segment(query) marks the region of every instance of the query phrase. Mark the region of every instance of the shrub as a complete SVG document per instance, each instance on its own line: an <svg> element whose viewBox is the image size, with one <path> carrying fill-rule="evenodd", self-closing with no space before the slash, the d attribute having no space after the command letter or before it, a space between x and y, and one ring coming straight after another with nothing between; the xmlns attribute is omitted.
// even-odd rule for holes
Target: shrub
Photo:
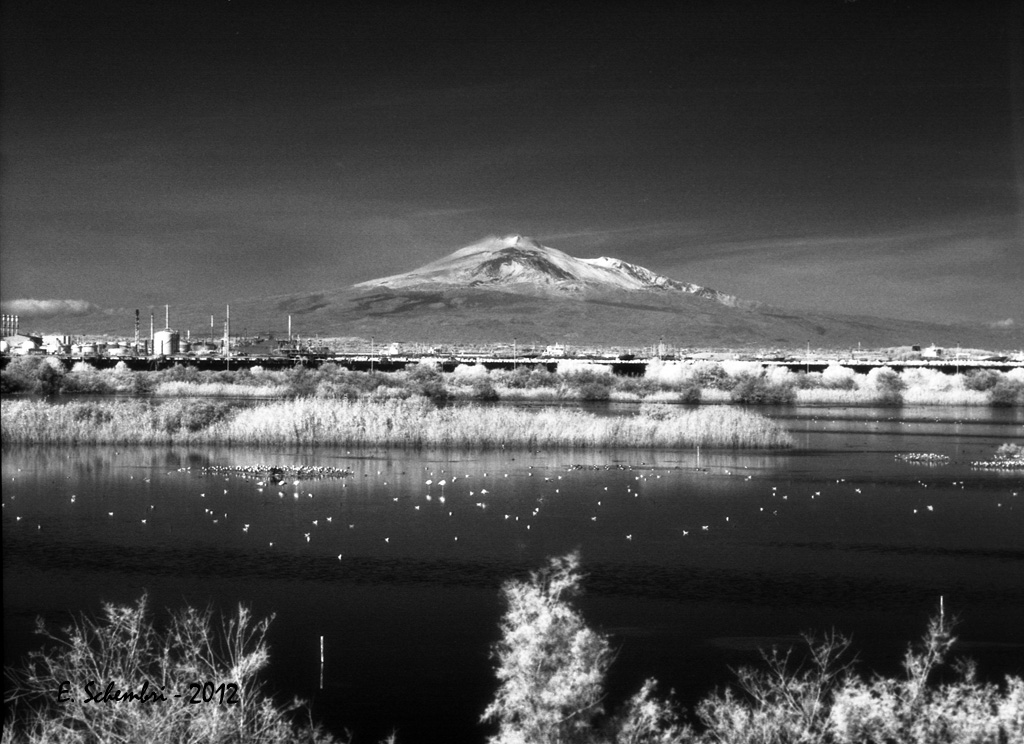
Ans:
<svg viewBox="0 0 1024 744"><path fill-rule="evenodd" d="M836 364L829 364L821 374L822 385L830 389L845 390L852 390L857 387L856 376L853 369Z"/></svg>
<svg viewBox="0 0 1024 744"><path fill-rule="evenodd" d="M498 371L491 374L494 381L509 388L517 389L553 388L557 383L557 377L544 367L538 366L526 366L520 365L512 371Z"/></svg>
<svg viewBox="0 0 1024 744"><path fill-rule="evenodd" d="M984 392L992 389L1003 378L997 371L986 369L970 371L964 378L964 386L969 390L980 391Z"/></svg>
<svg viewBox="0 0 1024 744"><path fill-rule="evenodd" d="M602 716L605 678L614 656L607 636L589 628L572 602L581 592L578 553L551 559L547 567L531 574L528 581L509 581L502 587L508 607L500 625L502 636L494 649L499 687L481 720L497 722L498 734L489 740L494 744L569 744L595 741L596 725ZM634 742L681 741L685 731L679 726L673 705L653 698L654 681L648 680L620 717L607 722L613 740Z"/></svg>
<svg viewBox="0 0 1024 744"><path fill-rule="evenodd" d="M680 396L679 399L681 403L688 404L697 404L701 402L702 396L702 389L697 383L690 383L681 387L679 391Z"/></svg>
<svg viewBox="0 0 1024 744"><path fill-rule="evenodd" d="M427 364L417 364L406 374L414 394L421 395L434 400L446 400L449 396L449 392L445 384L442 372L437 367Z"/></svg>
<svg viewBox="0 0 1024 744"><path fill-rule="evenodd" d="M316 372L304 367L299 367L289 375L287 396L292 397L314 397L317 393L317 388L320 381Z"/></svg>
<svg viewBox="0 0 1024 744"><path fill-rule="evenodd" d="M645 369L644 378L661 386L674 386L689 383L694 379L694 366L689 363L671 360L651 359Z"/></svg>
<svg viewBox="0 0 1024 744"><path fill-rule="evenodd" d="M65 393L80 393L103 394L115 392L114 378L117 373L100 371L85 362L77 362L64 377L61 383L61 391Z"/></svg>
<svg viewBox="0 0 1024 744"><path fill-rule="evenodd" d="M791 404L796 400L796 393L793 385L784 383L780 384L773 383L762 375L741 374L730 393L730 397L733 402L745 404L766 405L774 405Z"/></svg>
<svg viewBox="0 0 1024 744"><path fill-rule="evenodd" d="M44 395L59 393L65 374L64 366L57 357L41 356L24 356L13 359L0 375L0 391L5 393L28 392Z"/></svg>
<svg viewBox="0 0 1024 744"><path fill-rule="evenodd" d="M653 393L661 389L661 384L657 381L649 377L623 377L614 379L614 388L616 391L634 394L643 397Z"/></svg>
<svg viewBox="0 0 1024 744"><path fill-rule="evenodd" d="M705 729L699 736L680 722L675 704L653 698L654 680L648 680L617 717L603 717L604 679L612 662L609 638L588 628L571 602L580 594L579 556L574 554L551 560L547 568L531 575L529 581L507 583L503 590L509 607L501 623L502 638L495 648L499 688L483 719L500 725L493 744L516 742L694 744L795 744L800 742L826 744L997 744L1024 741L1024 679L1008 677L1003 687L979 683L971 663L958 663L956 680L939 684L935 679L956 640L942 610L931 622L922 644L905 652L903 678L861 678L849 659L849 640L834 632L819 640L805 635L805 645L762 652L763 666L737 670L738 689L727 688L703 699L696 710Z"/></svg>
<svg viewBox="0 0 1024 744"><path fill-rule="evenodd" d="M1024 382L1010 379L1003 379L996 383L989 391L991 405L998 407L1017 407L1024 406Z"/></svg>
<svg viewBox="0 0 1024 744"><path fill-rule="evenodd" d="M828 706L835 693L846 681L851 666L843 659L851 643L843 636L834 633L819 641L805 635L806 648L799 654L792 646L784 651L776 647L762 652L763 668L744 667L736 670L741 696L729 689L704 699L698 707L698 714L714 740L740 744L825 741L825 727L829 723Z"/></svg>
<svg viewBox="0 0 1024 744"><path fill-rule="evenodd" d="M866 383L876 389L878 396L877 402L883 405L890 405L897 406L902 405L903 399L902 393L906 386L902 378L894 371L886 366L873 369L868 373Z"/></svg>
<svg viewBox="0 0 1024 744"><path fill-rule="evenodd" d="M156 390L156 382L153 376L149 372L138 372L130 373L129 391L135 395L150 395Z"/></svg>
<svg viewBox="0 0 1024 744"><path fill-rule="evenodd" d="M203 742L214 744L237 742L276 744L334 741L316 729L299 730L288 719L289 708L278 707L264 692L260 676L270 661L265 638L270 619L256 622L246 608L239 606L237 614L215 626L211 613L190 608L173 614L166 630L154 626L144 594L135 606L104 605L103 620L79 619L58 634L47 631L40 620L38 630L51 646L31 653L22 669L7 670L11 683L7 700L14 715L4 725L4 741L128 743ZM90 692L104 693L97 681L155 702L90 704L85 697ZM189 695L189 685L198 680L213 682L215 693L214 702L189 706L173 700L173 694ZM62 690L70 693L66 699L58 699ZM153 696L163 694L167 703Z"/></svg>
<svg viewBox="0 0 1024 744"><path fill-rule="evenodd" d="M694 365L694 380L701 388L711 388L725 390L730 390L733 385L733 381L721 364L705 362Z"/></svg>
<svg viewBox="0 0 1024 744"><path fill-rule="evenodd" d="M611 388L608 383L596 381L574 385L575 396L584 401L609 401Z"/></svg>
<svg viewBox="0 0 1024 744"><path fill-rule="evenodd" d="M484 378L474 382L471 387L471 394L474 399L484 401L494 401L499 400L500 396L492 383L490 379Z"/></svg>
<svg viewBox="0 0 1024 744"><path fill-rule="evenodd" d="M795 387L799 390L819 389L825 386L822 373L812 372L796 372Z"/></svg>
<svg viewBox="0 0 1024 744"><path fill-rule="evenodd" d="M187 365L176 364L168 369L160 371L155 382L198 382L202 379L199 370L193 366Z"/></svg>

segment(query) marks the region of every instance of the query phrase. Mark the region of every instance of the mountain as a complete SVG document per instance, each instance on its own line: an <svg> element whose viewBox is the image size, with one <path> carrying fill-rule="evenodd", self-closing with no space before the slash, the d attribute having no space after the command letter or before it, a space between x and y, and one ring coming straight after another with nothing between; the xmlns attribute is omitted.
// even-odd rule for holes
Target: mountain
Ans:
<svg viewBox="0 0 1024 744"><path fill-rule="evenodd" d="M789 310L741 299L723 292L673 279L614 257L580 259L520 235L490 237L411 271L349 286L270 297L258 296L230 300L233 332L243 335L286 337L290 317L294 333L305 339L316 336L374 338L379 345L392 343L462 346L483 343L509 343L516 338L521 347L562 343L575 347L614 347L636 349L663 341L671 347L771 349L779 348L852 349L934 344L1011 351L1024 345L1020 329L946 325L887 318ZM132 310L107 311L85 316L53 317L38 325L26 321L23 328L50 333L132 335L135 321ZM211 313L217 314L216 336L221 333L225 305L219 303L193 306L171 305L172 326L201 339L211 336Z"/></svg>
<svg viewBox="0 0 1024 744"><path fill-rule="evenodd" d="M399 290L410 289L473 288L534 290L543 293L567 293L598 292L612 290L682 292L733 306L754 306L725 293L662 276L646 268L611 257L577 258L559 250L542 245L531 238L518 235L490 237L409 272L354 284L355 289L385 288Z"/></svg>
<svg viewBox="0 0 1024 744"><path fill-rule="evenodd" d="M797 312L742 299L716 290L662 276L646 268L613 257L577 258L519 234L490 237L408 272L359 283L345 289L276 298L278 317L290 315L305 328L327 335L372 337L376 340L452 344L508 342L515 337L522 344L565 343L576 346L646 347L662 339L671 346L743 348L787 347L844 348L963 343L1005 350L1019 345L1014 332L983 327L951 326L888 318Z"/></svg>

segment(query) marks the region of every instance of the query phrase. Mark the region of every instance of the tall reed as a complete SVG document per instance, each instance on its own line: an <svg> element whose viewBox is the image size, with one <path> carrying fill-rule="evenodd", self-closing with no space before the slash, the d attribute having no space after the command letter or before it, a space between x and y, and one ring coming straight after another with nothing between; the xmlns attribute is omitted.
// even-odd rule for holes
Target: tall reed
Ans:
<svg viewBox="0 0 1024 744"><path fill-rule="evenodd" d="M289 385L281 384L257 385L228 382L208 382L168 381L158 383L153 393L156 397L236 397L259 398L284 398L290 390Z"/></svg>
<svg viewBox="0 0 1024 744"><path fill-rule="evenodd" d="M491 448L616 447L649 448L687 448L697 446L729 448L790 447L793 442L789 434L764 416L727 406L673 411L669 415L601 416L568 408L527 410L505 407L466 406L438 408L424 398L373 400L304 398L240 408L200 401L172 401L158 405L140 401L109 401L54 405L38 401L2 401L0 432L3 443L165 443L198 442L238 444L278 444L293 443L413 447Z"/></svg>

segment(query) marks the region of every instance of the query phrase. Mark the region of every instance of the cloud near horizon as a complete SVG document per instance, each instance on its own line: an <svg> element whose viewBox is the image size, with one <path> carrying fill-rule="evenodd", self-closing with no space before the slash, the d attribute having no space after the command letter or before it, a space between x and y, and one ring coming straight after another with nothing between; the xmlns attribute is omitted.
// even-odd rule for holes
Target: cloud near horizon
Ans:
<svg viewBox="0 0 1024 744"><path fill-rule="evenodd" d="M103 311L101 307L95 304L84 300L70 299L17 299L9 301L3 301L0 305L4 313L27 317L36 317L43 318L61 315L80 316Z"/></svg>

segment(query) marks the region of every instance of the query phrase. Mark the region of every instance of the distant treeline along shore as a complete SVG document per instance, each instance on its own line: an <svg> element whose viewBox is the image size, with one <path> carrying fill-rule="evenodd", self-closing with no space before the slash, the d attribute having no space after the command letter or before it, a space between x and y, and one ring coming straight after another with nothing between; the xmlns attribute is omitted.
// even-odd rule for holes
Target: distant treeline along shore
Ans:
<svg viewBox="0 0 1024 744"><path fill-rule="evenodd" d="M677 404L721 403L785 405L967 405L1008 407L1024 405L1024 365L1010 364L1004 368L944 368L878 365L861 372L857 367L832 362L817 369L735 360L647 360L641 374L617 374L615 365L583 360L563 360L553 365L520 363L513 369L490 369L484 364L458 364L446 372L440 363L424 360L393 372L353 370L330 362L313 367L300 364L277 370L261 366L206 371L192 365L179 364L156 370L133 370L123 362L102 370L84 360L69 366L57 357L31 355L12 358L0 374L0 392L7 394L129 394L138 396L183 397L366 399L378 400L422 396L436 401L457 400L496 401L604 401Z"/></svg>

